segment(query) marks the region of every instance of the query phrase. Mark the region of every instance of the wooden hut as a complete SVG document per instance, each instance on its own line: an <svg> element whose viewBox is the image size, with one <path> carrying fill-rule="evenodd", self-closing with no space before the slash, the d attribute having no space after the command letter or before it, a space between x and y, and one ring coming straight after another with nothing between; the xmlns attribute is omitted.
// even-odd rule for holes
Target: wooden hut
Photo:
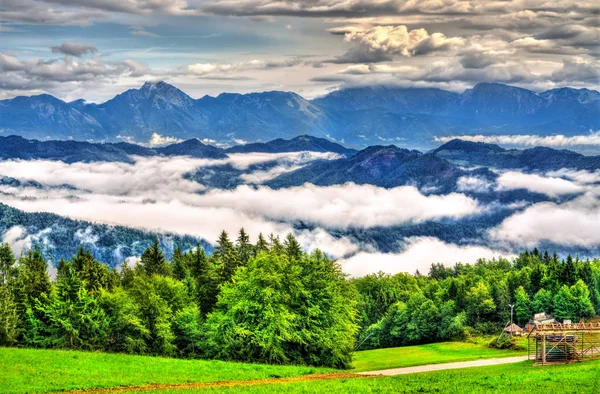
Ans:
<svg viewBox="0 0 600 394"><path fill-rule="evenodd" d="M510 336L522 336L524 330L517 325L513 323L514 324L508 325L508 326L504 328L504 333L505 333Z"/></svg>

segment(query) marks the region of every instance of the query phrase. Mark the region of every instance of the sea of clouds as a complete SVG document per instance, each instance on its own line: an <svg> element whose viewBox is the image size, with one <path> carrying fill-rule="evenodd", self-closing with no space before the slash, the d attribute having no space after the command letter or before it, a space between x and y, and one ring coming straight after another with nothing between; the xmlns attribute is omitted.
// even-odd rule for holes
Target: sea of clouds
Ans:
<svg viewBox="0 0 600 394"><path fill-rule="evenodd" d="M223 229L234 235L242 227L256 238L259 232L284 236L289 232L293 232L307 250L319 248L339 260L345 272L355 276L378 271L392 272L425 270L434 262L451 265L459 261L466 263L485 257L511 256L519 248L532 247L544 241L573 246L589 247L600 243L600 172L562 170L544 174L528 174L516 171L502 172L495 182L475 177L464 177L459 180L456 193L441 195L423 193L413 185L387 189L369 185L348 184L329 186L306 185L275 190L260 184L280 174L298 168L315 159L336 159L334 154L301 152L281 154L233 154L229 159L216 160L181 157L136 157L134 163L67 163L43 160L12 160L0 162L0 175L39 182L43 187L0 186L0 202L28 212L49 212L76 219L200 237L212 243ZM432 237L412 237L404 239L400 253L381 254L372 246L337 234L349 229L382 228L430 221L468 218L490 209L468 195L468 191L489 192L522 189L548 196L549 201L532 204L524 203L498 226L488 231L486 245L453 245ZM274 161L279 163L269 170L245 173L241 178L248 183L231 190L211 189L184 176L201 167L229 164L244 171L254 164ZM19 252L30 245L32 237L17 227L9 230L3 237ZM93 243L93 237L82 230L78 235L82 241Z"/></svg>

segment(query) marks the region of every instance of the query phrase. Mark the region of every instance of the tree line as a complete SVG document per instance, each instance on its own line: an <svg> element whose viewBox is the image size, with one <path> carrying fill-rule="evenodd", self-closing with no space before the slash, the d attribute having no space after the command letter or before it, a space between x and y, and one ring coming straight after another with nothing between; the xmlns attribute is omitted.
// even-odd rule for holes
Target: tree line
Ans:
<svg viewBox="0 0 600 394"><path fill-rule="evenodd" d="M227 233L222 231L212 255L208 257L200 245L186 252L177 247L170 261L166 259L157 239L144 251L136 265L125 263L117 270L102 264L88 251L81 248L71 260L61 260L57 265L56 279L49 278L47 264L39 250L26 251L17 261L7 243L0 247L0 345L116 352L192 358L196 357L284 364L300 364L346 368L350 366L356 331L354 292L338 265L319 251L303 253L296 239L290 233L282 243L278 237L271 236L268 241L260 234L256 244L250 243L248 234L242 228L236 241L231 241Z"/></svg>
<svg viewBox="0 0 600 394"><path fill-rule="evenodd" d="M423 275L418 272L414 275L404 274L391 275L380 273L351 280L357 290L359 318L358 346L362 349L397 346L466 338L473 335L496 334L511 320L511 304L514 309L514 322L523 327L532 319L535 313L550 313L560 322L567 319L577 322L600 314L600 260L582 260L569 256L564 260L547 252L541 253L535 249L522 253L514 260L502 259L481 259L473 265L459 263L450 268L439 264L432 264L428 275Z"/></svg>
<svg viewBox="0 0 600 394"><path fill-rule="evenodd" d="M29 250L16 259L7 243L0 246L0 345L45 348L74 349L193 358L204 358L284 364L327 366L342 368L351 367L353 350L406 345L464 338L472 335L498 333L510 318L510 304L515 306L515 321L523 326L536 312L552 313L558 319L588 319L600 312L600 260L561 259L539 251L525 252L513 260L503 259L481 260L472 265L459 263L450 268L433 263L428 274L374 274L352 279L343 274L340 266L320 251L305 253L291 233L283 241L272 235L267 238L260 234L256 243L252 243L243 228L233 242L225 231L221 233L210 257L200 245L185 251L177 246L170 260L166 259L157 239L144 251L136 264L125 263L117 270L98 261L92 253L81 248L71 259L58 261L55 278L49 278L47 263L38 249Z"/></svg>

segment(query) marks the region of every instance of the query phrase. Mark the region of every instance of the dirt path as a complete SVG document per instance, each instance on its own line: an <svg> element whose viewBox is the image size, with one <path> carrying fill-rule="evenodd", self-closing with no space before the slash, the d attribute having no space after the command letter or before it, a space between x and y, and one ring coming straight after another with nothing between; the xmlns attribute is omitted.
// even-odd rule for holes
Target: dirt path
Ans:
<svg viewBox="0 0 600 394"><path fill-rule="evenodd" d="M257 379L251 380L234 380L206 382L187 383L171 384L167 383L161 384L151 384L135 386L129 386L106 388L87 389L67 391L59 391L63 394L112 394L119 393L140 392L164 389L204 389L220 387L248 386L263 385L324 380L356 378L367 378L375 376L360 375L352 373L331 373L329 374L317 374L280 378Z"/></svg>
<svg viewBox="0 0 600 394"><path fill-rule="evenodd" d="M390 376L442 370L467 368L521 362L527 360L527 356L521 356L517 357L512 357L476 360L472 361L425 365L419 366L353 373L346 372L342 373L317 374L280 378L257 379L251 380L236 380L171 384L165 383L118 387L90 389L66 391L61 391L62 394L110 394L136 392L142 392L163 389L204 389L220 387L251 386L325 380L360 378L373 378L379 376Z"/></svg>
<svg viewBox="0 0 600 394"><path fill-rule="evenodd" d="M526 361L529 358L526 356L521 356L517 357L496 358L490 359L483 359L471 361L424 365L420 366L409 367L372 371L359 372L357 374L365 376L390 376L416 373L452 369L456 369L504 364Z"/></svg>

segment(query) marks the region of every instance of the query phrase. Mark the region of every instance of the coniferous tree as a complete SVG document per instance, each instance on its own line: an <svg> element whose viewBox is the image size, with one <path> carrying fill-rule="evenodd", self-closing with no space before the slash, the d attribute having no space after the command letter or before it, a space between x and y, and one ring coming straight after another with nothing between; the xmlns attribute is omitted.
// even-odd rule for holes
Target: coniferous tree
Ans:
<svg viewBox="0 0 600 394"><path fill-rule="evenodd" d="M39 304L35 306L43 316L46 323L47 336L41 342L42 346L49 347L90 350L98 350L105 349L109 331L109 321L104 311L86 289L85 284L78 276L73 263L67 263L64 269L64 275L56 285L55 291L50 298L47 307Z"/></svg>
<svg viewBox="0 0 600 394"><path fill-rule="evenodd" d="M198 246L188 253L187 257L195 283L196 299L198 305L200 309L200 313L205 316L212 311L217 301L218 285L215 271L206 257L204 250L199 244Z"/></svg>
<svg viewBox="0 0 600 394"><path fill-rule="evenodd" d="M120 269L120 277L121 285L126 288L130 286L134 278L135 274L134 270L130 267L127 260L125 260L121 266Z"/></svg>
<svg viewBox="0 0 600 394"><path fill-rule="evenodd" d="M254 255L255 255L262 252L268 252L269 250L269 245L267 241L265 239L262 233L259 233Z"/></svg>
<svg viewBox="0 0 600 394"><path fill-rule="evenodd" d="M285 252L284 248L280 241L279 236L275 236L272 232L269 236L270 248L271 252L275 254L280 254Z"/></svg>
<svg viewBox="0 0 600 394"><path fill-rule="evenodd" d="M247 265L249 258L254 254L253 249L254 249L253 245L249 241L249 235L245 232L244 228L241 228L237 241L236 248L238 263L243 266Z"/></svg>
<svg viewBox="0 0 600 394"><path fill-rule="evenodd" d="M178 245L174 250L173 255L171 259L172 271L174 278L178 280L183 280L190 275L190 270L187 264L187 260L180 247Z"/></svg>
<svg viewBox="0 0 600 394"><path fill-rule="evenodd" d="M29 251L20 258L17 275L19 290L23 296L23 302L30 307L34 306L34 301L44 295L49 295L51 291L51 282L47 271L48 267L46 262L42 256L40 251L36 249Z"/></svg>
<svg viewBox="0 0 600 394"><path fill-rule="evenodd" d="M213 255L215 262L219 268L219 275L221 283L229 282L237 269L239 265L239 261L235 252L233 244L229 239L228 232L222 231L217 241L217 245L214 250Z"/></svg>
<svg viewBox="0 0 600 394"><path fill-rule="evenodd" d="M100 289L110 287L110 273L108 267L95 259L91 252L82 248L79 248L77 253L72 260L72 267L75 271L78 277L82 280L87 291L91 294L96 294Z"/></svg>
<svg viewBox="0 0 600 394"><path fill-rule="evenodd" d="M0 246L0 286L5 285L8 281L14 274L14 270L15 258L10 247L7 243L2 243Z"/></svg>
<svg viewBox="0 0 600 394"><path fill-rule="evenodd" d="M562 284L569 286L571 286L575 284L577 280L577 269L576 264L572 257L568 254L566 261L562 267L560 279Z"/></svg>
<svg viewBox="0 0 600 394"><path fill-rule="evenodd" d="M17 307L12 290L8 284L0 286L0 346L9 346L13 345L17 342L19 335L19 316Z"/></svg>
<svg viewBox="0 0 600 394"><path fill-rule="evenodd" d="M302 251L300 245L291 232L286 237L284 244L285 253L286 253L289 259L293 261L300 260L302 256Z"/></svg>
<svg viewBox="0 0 600 394"><path fill-rule="evenodd" d="M162 251L159 246L158 237L155 236L154 240L151 246L146 249L143 253L140 260L141 265L144 271L148 276L157 275L161 275L165 276L170 274L170 268L168 263Z"/></svg>

